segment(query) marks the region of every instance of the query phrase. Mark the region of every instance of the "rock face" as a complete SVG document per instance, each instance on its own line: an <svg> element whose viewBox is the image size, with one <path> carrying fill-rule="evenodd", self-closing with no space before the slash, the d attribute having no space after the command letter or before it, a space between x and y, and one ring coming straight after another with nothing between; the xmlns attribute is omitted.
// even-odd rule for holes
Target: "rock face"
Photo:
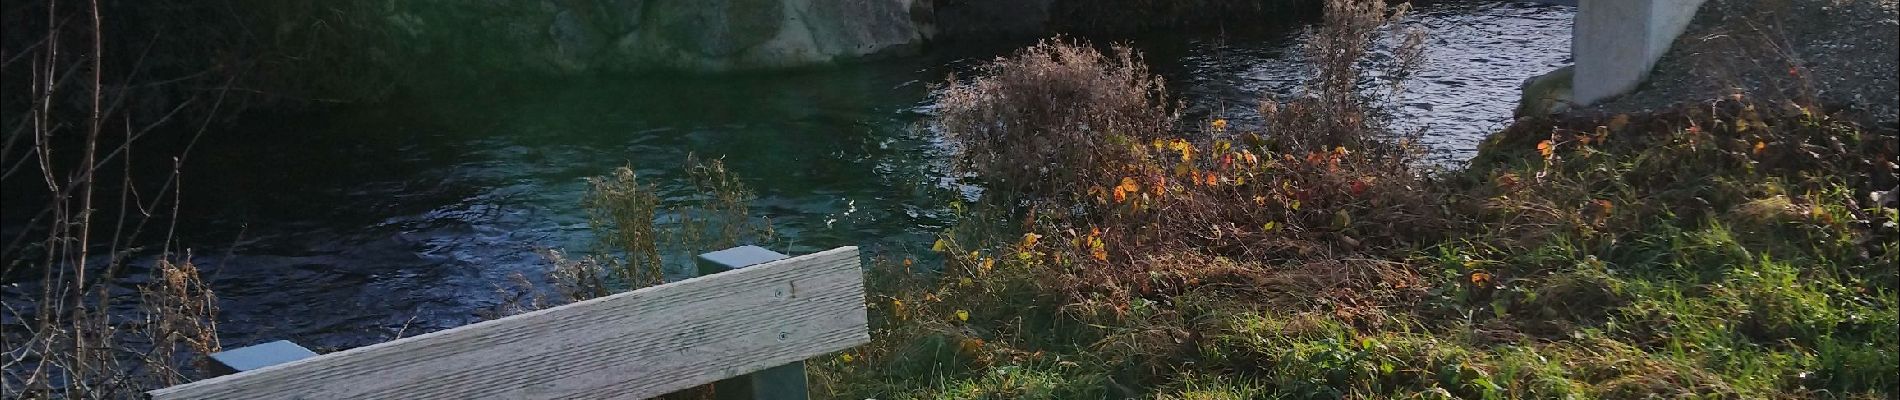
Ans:
<svg viewBox="0 0 1900 400"><path fill-rule="evenodd" d="M1316 0L820 0L334 0L315 7L277 2L243 2L255 15L267 15L279 36L295 39L328 39L371 65L397 70L479 77L491 72L531 71L564 75L662 70L710 72L807 66L911 48L928 39L983 40L989 37L1035 37L1053 33L1102 34L1201 24L1212 18L1245 19L1304 10Z"/></svg>
<svg viewBox="0 0 1900 400"><path fill-rule="evenodd" d="M1522 95L1514 112L1514 117L1540 117L1567 112L1574 100L1573 85L1575 65L1563 67L1549 73L1528 78L1524 82L1521 88Z"/></svg>
<svg viewBox="0 0 1900 400"><path fill-rule="evenodd" d="M394 53L472 68L550 72L566 74L664 69L715 71L786 67L823 63L904 48L918 43L926 37L913 17L917 10L929 10L928 0L563 0L517 1L492 0L464 2L429 1L389 2L363 8L375 11L358 18L372 20L358 27L383 34Z"/></svg>
<svg viewBox="0 0 1900 400"><path fill-rule="evenodd" d="M1056 33L1086 36L1119 36L1164 29L1194 29L1212 26L1273 23L1277 19L1316 16L1322 2L1318 0L938 0L933 7L930 32L940 32L942 37L953 39L1001 36L1040 36Z"/></svg>
<svg viewBox="0 0 1900 400"><path fill-rule="evenodd" d="M621 59L645 61L638 63L694 70L718 70L798 66L868 55L915 44L925 38L911 18L912 0L723 0L681 1L649 0L638 27L617 37L612 54Z"/></svg>

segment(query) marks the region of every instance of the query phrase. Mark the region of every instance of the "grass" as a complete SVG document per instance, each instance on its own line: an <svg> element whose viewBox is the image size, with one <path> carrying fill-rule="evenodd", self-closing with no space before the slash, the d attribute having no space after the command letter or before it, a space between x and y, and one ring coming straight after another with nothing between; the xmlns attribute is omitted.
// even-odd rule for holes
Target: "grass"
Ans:
<svg viewBox="0 0 1900 400"><path fill-rule="evenodd" d="M987 125L964 118L955 126L1008 126L1012 131L963 148L975 176L1009 183L964 208L970 216L932 247L946 260L939 268L917 267L901 256L875 259L870 300L873 343L814 363L814 382L824 397L899 399L972 398L1889 398L1900 394L1900 308L1896 211L1864 200L1893 184L1894 132L1868 131L1813 104L1757 102L1742 95L1654 114L1521 122L1489 139L1471 166L1457 171L1419 171L1405 138L1384 129L1357 92L1324 85L1355 79L1317 79L1308 96L1261 108L1270 132L1231 132L1223 121L1210 121L1192 141L1162 133L1077 128L1071 121ZM962 88L987 87L1011 95L951 97L946 109L1007 109L1031 115L1072 115L1148 122L1172 117L1164 93L1154 93L1116 57L1050 56L1093 52L1086 45L1051 42L1004 61ZM1110 104L1154 104L1149 115L1097 114L1057 102L953 104L959 100L993 101L1090 83L1135 85L1086 91L1143 96ZM1362 37L1387 15L1379 2L1336 1L1329 9L1329 37ZM1062 141L1060 158L990 151L1050 140ZM1320 69L1352 68L1349 40L1340 59L1320 60ZM1051 66L1046 59L1111 61ZM1024 84L1023 77L1071 81Z"/></svg>
<svg viewBox="0 0 1900 400"><path fill-rule="evenodd" d="M1126 48L1107 53L1056 39L997 62L946 90L938 126L962 149L961 166L989 189L933 248L945 262L926 266L895 254L874 260L869 300L874 342L812 363L813 382L822 397L904 399L1153 397L1171 399L1338 398L1889 398L1900 396L1900 256L1895 209L1864 199L1894 186L1895 133L1867 130L1810 102L1760 101L1740 96L1644 115L1525 121L1493 136L1470 168L1447 172L1421 171L1407 138L1387 128L1358 84L1367 42L1393 17L1383 2L1333 0L1312 49L1315 78L1302 97L1263 104L1261 131L1231 130L1224 120L1182 122L1162 83ZM139 293L112 293L109 281L126 275L147 220L120 216L175 211L177 170L158 188L110 183L110 169L132 171L130 139L115 143L118 97L142 71L146 57L57 57L102 52L109 32L165 31L170 25L102 27L97 6L65 8L76 23L30 28L47 34L14 42L36 72L8 100L9 143L50 142L6 148L7 173L45 176L48 217L8 245L5 275L41 272L41 285L9 299L0 392L14 397L122 397L195 378L200 356L217 350L216 301L185 250L165 240ZM505 314L659 283L689 255L748 241L772 241L772 231L748 217L751 194L715 160L687 166L701 197L678 209L662 209L654 191L626 169L596 180L584 202L600 242L579 258L551 250L556 300L531 289ZM377 99L402 76L384 74L347 82L320 79L285 91ZM373 27L278 29L282 39L326 48L384 34ZM217 80L264 58L179 74ZM312 9L249 10L265 20L298 20ZM1421 38L1410 35L1394 56L1415 60ZM189 69L195 62L155 58L158 70ZM278 65L260 76L298 75L302 67ZM90 82L53 86L51 76L86 76ZM226 12L188 6L175 17ZM202 24L182 37L196 37L219 26ZM202 102L216 116L224 95ZM206 48L244 48L246 39ZM1149 1L1150 8L1191 7Z"/></svg>
<svg viewBox="0 0 1900 400"><path fill-rule="evenodd" d="M1614 398L1679 397L1740 398L1886 398L1900 392L1895 280L1894 210L1858 205L1856 191L1839 177L1798 166L1777 170L1761 159L1787 155L1766 150L1754 155L1748 141L1711 147L1738 132L1717 130L1693 145L1687 128L1656 134L1645 130L1615 131L1602 147L1559 145L1550 157L1477 167L1435 178L1448 187L1438 194L1452 233L1406 245L1313 257L1225 256L1204 246L1140 244L1124 236L1073 234L1066 222L1039 222L1034 245L1027 240L943 248L949 259L941 274L873 291L874 344L822 364L829 394L841 398L1098 398L1102 397L1257 398L1403 397L1408 398ZM1805 123L1830 136L1839 122L1792 120L1765 122L1779 140L1796 140ZM1107 230L1150 230L1177 216L1161 211L1156 220L1106 222ZM1686 163L1715 163L1722 156L1748 159L1699 171ZM1658 135L1675 147L1631 136ZM1097 248L1131 249L1094 255Z"/></svg>

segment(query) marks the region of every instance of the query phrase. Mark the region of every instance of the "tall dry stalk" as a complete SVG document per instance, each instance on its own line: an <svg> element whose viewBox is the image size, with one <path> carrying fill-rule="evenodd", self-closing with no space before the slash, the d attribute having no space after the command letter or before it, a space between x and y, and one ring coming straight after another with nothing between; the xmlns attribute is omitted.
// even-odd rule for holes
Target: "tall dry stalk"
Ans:
<svg viewBox="0 0 1900 400"><path fill-rule="evenodd" d="M755 224L751 219L749 204L757 197L744 182L726 166L723 159L702 160L695 155L689 155L685 168L697 203L697 207L682 207L673 209L678 225L677 230L671 235L675 240L675 245L688 256L737 246L749 240L768 242L774 240L769 221Z"/></svg>
<svg viewBox="0 0 1900 400"><path fill-rule="evenodd" d="M1410 2L1390 8L1384 0L1328 0L1325 4L1325 21L1306 35L1310 38L1303 48L1307 65L1314 75L1304 89L1304 97L1285 101L1266 99L1259 110L1268 121L1268 131L1290 145L1288 150L1307 151L1323 151L1344 147L1358 151L1373 151L1400 158L1407 156L1403 150L1390 144L1401 144L1411 139L1401 132L1392 132L1374 105L1399 94L1403 80L1423 63L1424 31L1415 29L1401 31L1397 45L1391 50L1394 62L1384 65L1379 75L1396 78L1391 86L1384 88L1365 88L1360 85L1367 69L1360 67L1381 34L1410 11Z"/></svg>
<svg viewBox="0 0 1900 400"><path fill-rule="evenodd" d="M778 240L769 220L754 221L750 214L750 203L757 195L719 159L704 160L690 155L684 167L691 194L686 203L666 208L657 185L641 180L631 167L619 167L612 174L588 179L589 189L580 202L587 213L595 241L592 248L578 256L562 249L545 249L538 251L550 267L547 275L554 297L543 291L524 276L517 276L511 285L501 287L505 300L489 314L503 316L550 306L549 297L562 301L578 301L665 283L669 267L676 271L692 271L695 255L748 243L768 244ZM669 265L668 253L676 256Z"/></svg>
<svg viewBox="0 0 1900 400"><path fill-rule="evenodd" d="M154 268L152 282L141 288L143 313L145 317L145 332L154 345L143 361L160 386L176 385L189 380L188 373L180 368L179 351L185 350L198 355L208 354L222 350L215 319L218 309L217 300L188 256L180 264L161 259Z"/></svg>
<svg viewBox="0 0 1900 400"><path fill-rule="evenodd" d="M582 206L588 211L590 224L596 237L596 254L589 258L607 269L607 276L625 285L635 288L656 285L664 280L655 221L661 202L654 186L640 183L630 167L621 167L610 176L589 179L591 190L583 199ZM572 274L577 278L575 282L593 292L593 298L610 293L599 275L582 272Z"/></svg>
<svg viewBox="0 0 1900 400"><path fill-rule="evenodd" d="M0 349L0 397L116 398L136 396L144 390L189 380L192 369L184 367L186 360L218 349L215 325L216 301L186 256L172 247L170 227L157 240L146 235L151 222L177 219L178 173L190 147L170 157L170 174L158 184L137 185L132 178L143 166L132 161L141 136L170 121L172 114L142 122L123 108L143 63L143 56L128 63L108 63L106 19L97 0L68 8L69 1L47 0L7 11L43 11L44 20L24 21L41 23L43 37L22 48L9 48L8 62L29 62L25 76L9 74L4 98L22 103L6 104L7 136L0 152L1 177L11 198L42 199L44 205L27 221L7 221L23 229L0 249L5 261L0 277L29 290L4 292L5 306L0 308ZM154 283L139 288L143 295L114 294L114 289L124 287L133 258L152 255L145 245L161 242L150 273ZM131 71L107 71L111 65L131 65ZM221 91L210 112L214 115L225 93ZM201 137L207 122L190 139Z"/></svg>

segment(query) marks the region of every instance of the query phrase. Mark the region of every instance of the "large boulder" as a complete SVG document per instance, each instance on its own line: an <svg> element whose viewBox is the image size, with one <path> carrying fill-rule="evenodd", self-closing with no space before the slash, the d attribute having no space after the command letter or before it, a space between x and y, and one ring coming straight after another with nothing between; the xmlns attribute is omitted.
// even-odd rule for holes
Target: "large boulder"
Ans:
<svg viewBox="0 0 1900 400"><path fill-rule="evenodd" d="M389 70L461 75L465 78L480 78L492 72L528 71L567 75L664 69L705 72L807 66L911 48L927 39L968 40L993 36L1034 37L1057 32L1080 34L1124 32L1202 25L1211 19L1253 19L1263 15L1294 13L1317 0L962 0L339 0L317 3L283 2L244 2L246 8L276 27L273 42L326 42L370 66L387 66Z"/></svg>
<svg viewBox="0 0 1900 400"><path fill-rule="evenodd" d="M642 26L620 35L614 60L607 63L632 62L613 67L623 69L654 65L680 69L706 71L797 66L824 63L908 47L925 39L912 17L913 0L703 0L699 1L651 1L643 15Z"/></svg>
<svg viewBox="0 0 1900 400"><path fill-rule="evenodd" d="M1521 86L1521 96L1517 107L1514 112L1515 118L1527 118L1546 117L1552 114L1560 114L1568 111L1573 103L1573 79L1575 68L1574 65L1563 67L1549 73L1527 78Z"/></svg>

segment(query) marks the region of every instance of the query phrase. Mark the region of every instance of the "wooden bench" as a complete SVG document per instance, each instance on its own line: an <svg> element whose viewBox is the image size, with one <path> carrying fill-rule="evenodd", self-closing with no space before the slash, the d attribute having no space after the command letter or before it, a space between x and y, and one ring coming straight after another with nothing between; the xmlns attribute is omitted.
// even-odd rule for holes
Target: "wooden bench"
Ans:
<svg viewBox="0 0 1900 400"><path fill-rule="evenodd" d="M648 398L804 360L869 342L863 280L857 248L845 247L451 329L151 391L152 399L350 399L589 398L635 399Z"/></svg>

